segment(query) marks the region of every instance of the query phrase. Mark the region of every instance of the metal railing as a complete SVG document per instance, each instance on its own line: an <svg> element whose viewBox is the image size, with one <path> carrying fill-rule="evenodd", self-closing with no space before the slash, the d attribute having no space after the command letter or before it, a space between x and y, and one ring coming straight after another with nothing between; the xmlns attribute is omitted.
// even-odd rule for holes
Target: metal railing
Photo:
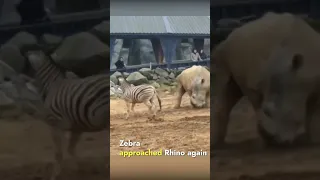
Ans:
<svg viewBox="0 0 320 180"><path fill-rule="evenodd" d="M154 69L158 67L163 69L167 68L167 64L165 62L164 64L150 63L151 64L146 64L127 66L126 68L120 69L110 69L110 74L112 74L117 71L120 72L125 72L129 73L137 71L141 69L142 68L149 68ZM194 61L189 60L173 61L171 64L171 69L176 69L180 67L186 67L186 68L190 67L194 65L198 65L210 67L210 59L204 59L206 60L198 61L194 62Z"/></svg>
<svg viewBox="0 0 320 180"><path fill-rule="evenodd" d="M20 25L18 24L14 25L10 24L6 25L0 25L0 32L1 36L0 39L0 44L4 43L17 33L22 31L26 31L35 35L38 36L42 35L44 33L48 33L63 36L67 36L78 32L90 30L94 26L100 23L105 20L109 20L109 9L101 9L103 10L90 11L86 12L74 13L59 15L54 15L50 16L50 21L41 22L33 24L27 25Z"/></svg>

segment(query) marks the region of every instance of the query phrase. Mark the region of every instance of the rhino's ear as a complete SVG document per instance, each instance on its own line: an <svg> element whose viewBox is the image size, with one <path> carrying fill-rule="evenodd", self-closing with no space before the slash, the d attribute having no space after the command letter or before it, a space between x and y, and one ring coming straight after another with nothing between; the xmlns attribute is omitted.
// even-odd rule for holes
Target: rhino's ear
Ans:
<svg viewBox="0 0 320 180"><path fill-rule="evenodd" d="M294 72L300 69L303 65L304 58L302 54L295 54L292 59L292 63L291 68L293 72L294 70Z"/></svg>
<svg viewBox="0 0 320 180"><path fill-rule="evenodd" d="M201 80L201 84L204 84L205 80L203 77Z"/></svg>

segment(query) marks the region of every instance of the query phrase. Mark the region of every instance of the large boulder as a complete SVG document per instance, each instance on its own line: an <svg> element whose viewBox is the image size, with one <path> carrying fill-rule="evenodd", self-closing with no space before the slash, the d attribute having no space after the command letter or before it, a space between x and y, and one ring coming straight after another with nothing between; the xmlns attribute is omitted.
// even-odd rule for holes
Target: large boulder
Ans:
<svg viewBox="0 0 320 180"><path fill-rule="evenodd" d="M68 69L74 72L81 77L85 77L91 75L96 74L104 70L108 67L110 58L109 53L109 47L105 44L101 42L98 38L91 34L86 32L82 32L68 37L64 40L60 47L59 46L53 54L52 53L52 58L59 64Z"/></svg>
<svg viewBox="0 0 320 180"><path fill-rule="evenodd" d="M130 84L139 85L143 84L147 84L148 83L148 79L139 72L134 72L130 74L126 79Z"/></svg>
<svg viewBox="0 0 320 180"><path fill-rule="evenodd" d="M94 28L89 31L91 33L98 37L100 40L109 46L110 46L110 22L106 21L104 21L102 22L94 27Z"/></svg>
<svg viewBox="0 0 320 180"><path fill-rule="evenodd" d="M141 68L139 71L140 73L149 79L152 79L153 78L152 73L153 75L153 70L149 68Z"/></svg>
<svg viewBox="0 0 320 180"><path fill-rule="evenodd" d="M6 63L0 60L0 83L2 83L6 81L10 81L16 77L17 75L16 71L10 66Z"/></svg>
<svg viewBox="0 0 320 180"><path fill-rule="evenodd" d="M159 75L160 77L164 77L165 78L169 76L169 73L165 70L161 68L156 68L155 71L155 73Z"/></svg>
<svg viewBox="0 0 320 180"><path fill-rule="evenodd" d="M21 73L24 69L26 65L26 59L22 56L18 46L9 43L2 46L1 45L0 52L0 57L2 61L3 61L11 67L17 72Z"/></svg>
<svg viewBox="0 0 320 180"><path fill-rule="evenodd" d="M43 46L47 46L44 48L50 51L54 50L56 48L62 43L63 39L62 37L56 35L50 34L43 34L40 39L43 45Z"/></svg>
<svg viewBox="0 0 320 180"><path fill-rule="evenodd" d="M110 81L114 83L114 84L118 84L119 83L118 79L115 75L111 75L110 77Z"/></svg>
<svg viewBox="0 0 320 180"><path fill-rule="evenodd" d="M38 42L38 41L35 35L29 33L24 31L21 31L14 36L8 41L7 40L6 44L9 44L17 46L20 49L26 46L32 46L37 44Z"/></svg>

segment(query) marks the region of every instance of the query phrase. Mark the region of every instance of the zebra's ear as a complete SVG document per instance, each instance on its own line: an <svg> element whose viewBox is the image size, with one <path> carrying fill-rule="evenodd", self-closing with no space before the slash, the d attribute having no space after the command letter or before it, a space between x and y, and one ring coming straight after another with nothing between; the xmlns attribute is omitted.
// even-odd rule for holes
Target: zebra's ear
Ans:
<svg viewBox="0 0 320 180"><path fill-rule="evenodd" d="M20 51L23 56L26 56L29 51L43 51L44 49L41 45L37 44L32 44L34 45L25 45L20 48Z"/></svg>

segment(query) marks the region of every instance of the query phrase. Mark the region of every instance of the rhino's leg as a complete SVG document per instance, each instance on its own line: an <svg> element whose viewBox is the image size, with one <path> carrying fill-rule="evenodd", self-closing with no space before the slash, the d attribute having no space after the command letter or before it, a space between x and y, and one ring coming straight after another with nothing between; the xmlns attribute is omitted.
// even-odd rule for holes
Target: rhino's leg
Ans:
<svg viewBox="0 0 320 180"><path fill-rule="evenodd" d="M320 144L320 112L319 110L320 106L320 102L318 101L314 102L308 103L307 110L307 115L306 128L306 132L308 136L308 139L311 144L318 145ZM318 98L313 98L316 99Z"/></svg>
<svg viewBox="0 0 320 180"><path fill-rule="evenodd" d="M185 90L183 86L179 83L177 89L177 96L176 103L174 107L175 108L179 108L180 107L182 98L186 91Z"/></svg>
<svg viewBox="0 0 320 180"><path fill-rule="evenodd" d="M210 106L210 90L206 95L206 101L205 108L211 107Z"/></svg>
<svg viewBox="0 0 320 180"><path fill-rule="evenodd" d="M220 146L224 144L224 141L227 133L227 129L229 121L229 115L231 111L234 106L240 99L243 95L241 90L239 87L230 75L225 74L217 77L215 86L216 88L214 92L215 93L213 105L213 113L211 126L212 138L211 147L215 148Z"/></svg>

